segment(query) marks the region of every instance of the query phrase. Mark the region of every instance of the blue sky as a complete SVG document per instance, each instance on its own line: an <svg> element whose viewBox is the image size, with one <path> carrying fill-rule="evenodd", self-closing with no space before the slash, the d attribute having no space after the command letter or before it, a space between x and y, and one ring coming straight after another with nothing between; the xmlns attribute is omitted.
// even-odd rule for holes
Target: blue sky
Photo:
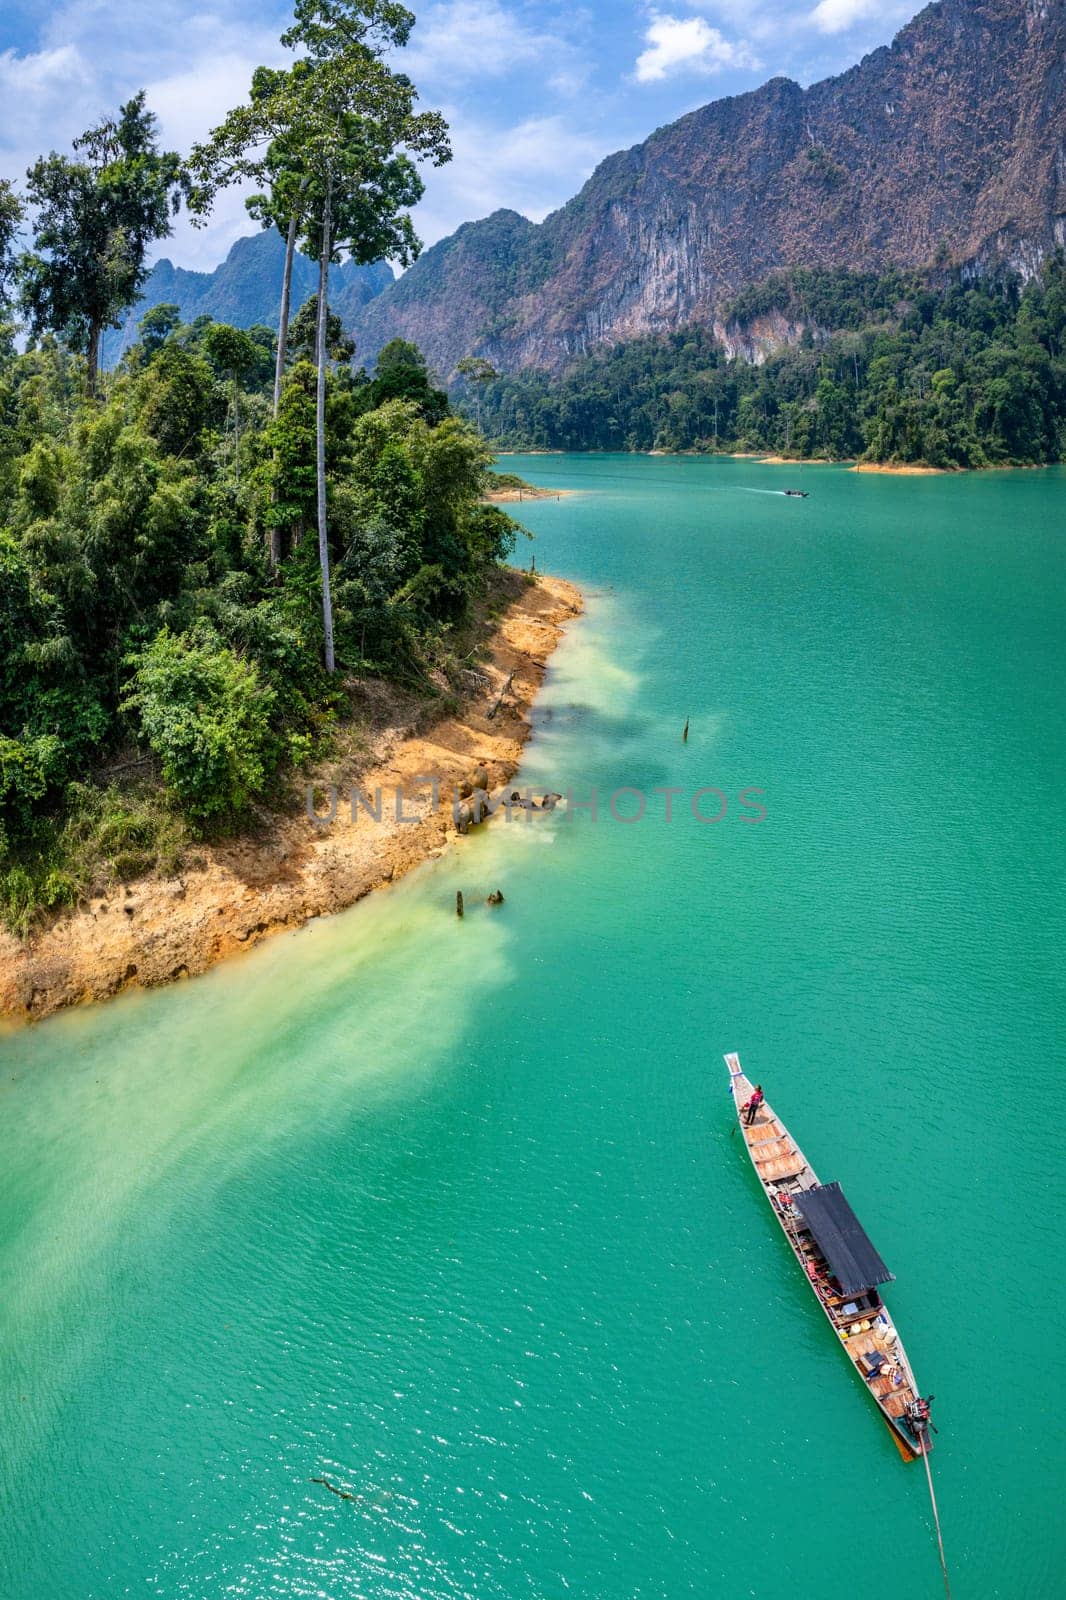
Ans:
<svg viewBox="0 0 1066 1600"><path fill-rule="evenodd" d="M419 19L403 64L420 88L424 104L443 109L452 127L455 160L441 172L430 171L417 221L427 243L504 204L538 220L573 194L601 157L644 138L656 127L713 98L745 91L780 73L806 84L851 65L894 34L918 8L918 0L809 0L654 0L406 0ZM28 161L43 150L68 148L71 138L138 88L146 88L168 146L184 150L245 95L253 66L286 58L277 41L290 9L271 0L151 0L4 0L0 18L0 174L21 180ZM251 229L239 194L224 196L206 233L181 222L159 251L183 265L208 268L224 256L232 240Z"/></svg>

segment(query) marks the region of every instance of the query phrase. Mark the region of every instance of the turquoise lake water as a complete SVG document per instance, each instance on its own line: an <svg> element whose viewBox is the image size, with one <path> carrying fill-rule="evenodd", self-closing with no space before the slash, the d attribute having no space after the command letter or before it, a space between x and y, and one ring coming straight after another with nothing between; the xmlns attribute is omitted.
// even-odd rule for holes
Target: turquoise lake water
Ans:
<svg viewBox="0 0 1066 1600"><path fill-rule="evenodd" d="M554 658L522 775L536 787L599 796L599 814L496 826L351 912L278 939L197 981L78 1012L0 1039L0 1430L3 1440L0 1593L6 1600L108 1600L122 1596L653 1600L688 1596L815 1600L848 1585L867 1600L942 1593L923 1470L904 1465L794 1266L731 1128L723 1051L737 1049L825 1179L838 1178L897 1277L887 1295L940 1431L933 1463L955 1598L1061 1594L1064 1437L1057 1302L1062 1256L1066 883L1066 472L904 479L694 459L537 457L503 464L577 496L523 506L540 567L577 580L589 605ZM648 796L642 822L613 822L607 801L622 786ZM701 787L727 797L721 822L696 822L688 798ZM766 820L746 821L737 795L761 788ZM682 790L666 823L660 787Z"/></svg>

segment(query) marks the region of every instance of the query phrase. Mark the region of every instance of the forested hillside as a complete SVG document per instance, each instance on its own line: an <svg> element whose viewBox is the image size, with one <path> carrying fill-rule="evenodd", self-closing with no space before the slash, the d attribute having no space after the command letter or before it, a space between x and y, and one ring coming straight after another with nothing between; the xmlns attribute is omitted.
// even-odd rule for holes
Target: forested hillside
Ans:
<svg viewBox="0 0 1066 1600"><path fill-rule="evenodd" d="M323 671L319 559L315 538L315 369L305 357L312 316L294 328L293 351L278 418L271 418L272 341L222 325L170 326L164 309L151 314L103 403L86 404L77 362L52 338L21 357L8 345L0 366L0 877L8 922L23 927L39 907L73 902L103 869L122 878L174 863L197 832L234 825L256 805L283 800L285 774L327 748L334 728L351 714L351 687L361 675L383 676L439 694L428 682L462 681L450 636L493 566L513 545L513 525L501 510L480 502L490 453L473 429L448 411L410 348L386 354L373 384L340 363L328 375L326 442L337 674ZM272 537L281 547L276 571L268 560Z"/></svg>
<svg viewBox="0 0 1066 1600"><path fill-rule="evenodd" d="M802 458L841 459L846 457L958 467L1058 461L1066 457L1066 264L1060 251L1028 285L1011 274L980 282L935 283L918 275L796 271L774 276L738 296L724 314L731 343L745 347L755 326L774 318L801 332L796 344L779 348L760 363L729 354L716 334L699 327L613 346L576 363L560 377L541 372L523 373L479 384L480 416L489 435L503 447L578 450L759 450Z"/></svg>

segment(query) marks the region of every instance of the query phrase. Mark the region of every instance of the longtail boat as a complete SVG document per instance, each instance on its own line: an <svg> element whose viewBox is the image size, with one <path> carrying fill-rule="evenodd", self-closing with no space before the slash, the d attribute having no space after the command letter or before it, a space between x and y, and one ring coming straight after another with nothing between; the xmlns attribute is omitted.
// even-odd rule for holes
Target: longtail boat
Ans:
<svg viewBox="0 0 1066 1600"><path fill-rule="evenodd" d="M797 1143L764 1098L748 1122L747 1111L756 1091L742 1070L737 1054L725 1055L738 1121L754 1170L790 1246L843 1349L877 1405L904 1460L912 1461L932 1450L927 1402L921 1397L901 1339L879 1291L879 1285L894 1278L868 1238L837 1183L822 1185Z"/></svg>

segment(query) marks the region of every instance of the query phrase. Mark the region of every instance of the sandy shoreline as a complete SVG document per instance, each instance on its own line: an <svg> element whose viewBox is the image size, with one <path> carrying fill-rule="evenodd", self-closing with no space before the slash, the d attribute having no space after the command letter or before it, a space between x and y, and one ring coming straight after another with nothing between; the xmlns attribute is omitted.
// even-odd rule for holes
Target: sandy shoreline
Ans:
<svg viewBox="0 0 1066 1600"><path fill-rule="evenodd" d="M793 458L776 455L768 455L755 458L760 465L779 465L797 468L848 465L848 461L832 462L822 458Z"/></svg>
<svg viewBox="0 0 1066 1600"><path fill-rule="evenodd" d="M768 455L757 458L758 464L787 466L798 468L829 466L844 467L853 472L889 475L941 475L947 470L919 464L855 462L853 457L835 463L821 458L791 458L778 455Z"/></svg>
<svg viewBox="0 0 1066 1600"><path fill-rule="evenodd" d="M196 974L276 932L297 927L316 916L341 910L446 849L457 838L448 793L454 786L473 783L484 767L490 791L511 780L530 730L529 712L564 626L582 610L581 593L564 580L540 577L511 604L488 641L490 656L478 666L486 681L483 692L425 732L411 737L404 728L388 729L378 741L369 771L365 761L348 771L340 761L329 777L341 794L335 823L319 827L303 813L278 817L262 838L245 838L201 849L202 866L171 879L149 878L115 890L62 917L25 943L0 932L0 1017L34 1021L69 1005L107 998L130 986L150 987ZM379 786L384 794L381 822L362 814L353 825L346 797L352 785L371 800ZM440 778L442 798L434 809L428 786L413 783L427 773ZM408 796L403 811L418 822L395 820L397 787ZM488 714L513 673L508 694L493 719Z"/></svg>
<svg viewBox="0 0 1066 1600"><path fill-rule="evenodd" d="M861 473L910 476L915 475L945 475L948 469L938 468L926 465L899 463L884 463L862 462L855 465L851 470Z"/></svg>

